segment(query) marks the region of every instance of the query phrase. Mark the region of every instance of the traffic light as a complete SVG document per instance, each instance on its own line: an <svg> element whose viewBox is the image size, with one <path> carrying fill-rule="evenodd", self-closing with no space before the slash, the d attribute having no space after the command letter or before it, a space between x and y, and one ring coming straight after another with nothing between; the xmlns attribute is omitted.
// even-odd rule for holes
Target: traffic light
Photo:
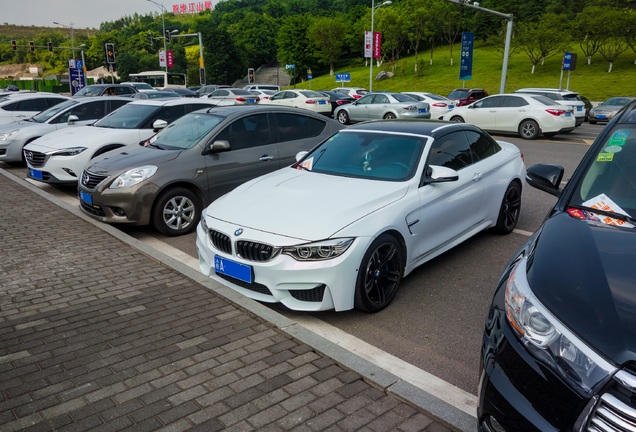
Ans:
<svg viewBox="0 0 636 432"><path fill-rule="evenodd" d="M17 50L17 47L16 40L11 40L11 42L12 50L15 51Z"/></svg>
<svg viewBox="0 0 636 432"><path fill-rule="evenodd" d="M48 42L48 48L49 52L52 52L53 50L53 44L52 42Z"/></svg>
<svg viewBox="0 0 636 432"><path fill-rule="evenodd" d="M248 71L248 84L253 84L255 83L255 79L254 70L253 68L249 68Z"/></svg>
<svg viewBox="0 0 636 432"><path fill-rule="evenodd" d="M30 41L29 44L31 53L32 52L36 51L35 50L35 46L34 41Z"/></svg>
<svg viewBox="0 0 636 432"><path fill-rule="evenodd" d="M115 64L116 60L115 59L114 44L112 43L105 43L106 62L111 65Z"/></svg>
<svg viewBox="0 0 636 432"><path fill-rule="evenodd" d="M169 30L167 30L166 29L165 34L166 43L170 43L171 39L171 34Z"/></svg>

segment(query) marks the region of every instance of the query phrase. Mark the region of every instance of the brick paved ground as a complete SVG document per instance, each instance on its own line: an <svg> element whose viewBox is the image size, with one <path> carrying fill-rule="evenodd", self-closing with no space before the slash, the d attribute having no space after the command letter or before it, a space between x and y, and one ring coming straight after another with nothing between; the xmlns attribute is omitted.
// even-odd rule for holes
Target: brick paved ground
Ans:
<svg viewBox="0 0 636 432"><path fill-rule="evenodd" d="M449 431L424 411L376 388L357 374L262 319L45 198L0 172L1 201L0 219L0 431L66 431L228 430L245 431Z"/></svg>

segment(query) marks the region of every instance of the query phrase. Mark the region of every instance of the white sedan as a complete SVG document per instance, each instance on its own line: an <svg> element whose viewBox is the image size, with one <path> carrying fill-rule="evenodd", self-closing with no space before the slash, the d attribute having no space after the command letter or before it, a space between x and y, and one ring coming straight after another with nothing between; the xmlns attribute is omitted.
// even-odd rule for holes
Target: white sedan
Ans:
<svg viewBox="0 0 636 432"><path fill-rule="evenodd" d="M243 184L214 202L203 211L196 242L201 272L257 301L285 304L289 309L305 311L361 309L372 313L385 308L396 295L401 280L419 266L483 230L491 228L502 234L511 233L520 215L522 184L526 169L519 149L510 143L497 141L474 125L421 121L403 122L394 120L363 123L341 130L307 154L299 154L297 163Z"/></svg>
<svg viewBox="0 0 636 432"><path fill-rule="evenodd" d="M269 99L261 100L261 104L289 106L306 109L322 114L330 115L332 108L329 98L323 94L316 91L308 90L283 90L271 96Z"/></svg>
<svg viewBox="0 0 636 432"><path fill-rule="evenodd" d="M465 122L473 124L489 132L512 133L520 135L523 139L536 139L542 134L546 137L552 137L558 134L572 131L577 126L573 108L560 105L551 99L541 95L525 94L513 93L515 94L501 94L489 96L467 105L456 108L438 118L458 122Z"/></svg>
<svg viewBox="0 0 636 432"><path fill-rule="evenodd" d="M432 119L436 119L452 110L455 106L456 102L443 96L434 93L405 91L403 93L414 98L416 100L428 103Z"/></svg>

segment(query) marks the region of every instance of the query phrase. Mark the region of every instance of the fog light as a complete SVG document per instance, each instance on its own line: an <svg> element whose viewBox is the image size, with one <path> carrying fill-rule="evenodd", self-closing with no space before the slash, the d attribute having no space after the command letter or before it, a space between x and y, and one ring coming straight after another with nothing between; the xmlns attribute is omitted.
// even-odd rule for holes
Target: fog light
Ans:
<svg viewBox="0 0 636 432"><path fill-rule="evenodd" d="M71 176L77 178L77 176L73 171L73 170L67 168L63 168L64 171Z"/></svg>
<svg viewBox="0 0 636 432"><path fill-rule="evenodd" d="M124 217L125 215L125 213L123 209L118 207L113 207L112 210L115 215L120 217Z"/></svg>

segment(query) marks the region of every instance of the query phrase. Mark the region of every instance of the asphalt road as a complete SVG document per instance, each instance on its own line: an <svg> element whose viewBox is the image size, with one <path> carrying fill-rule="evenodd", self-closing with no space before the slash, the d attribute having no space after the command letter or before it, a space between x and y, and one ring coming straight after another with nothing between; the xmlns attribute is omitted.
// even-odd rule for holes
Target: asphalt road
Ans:
<svg viewBox="0 0 636 432"><path fill-rule="evenodd" d="M368 314L352 311L341 313L327 312L312 314L316 318L444 380L474 395L477 393L479 357L483 324L495 285L503 268L513 253L540 224L557 198L524 185L521 214L517 229L510 235L500 236L490 232L482 233L419 268L405 279L392 305L380 313ZM522 150L527 167L538 162L564 165L567 180L591 143L603 126L584 124L571 133L546 140L527 141L511 136L496 136L496 138L514 143ZM194 234L175 238L168 238L147 227L122 227L123 231L137 238L152 237L184 252L196 258ZM60 188L41 184L42 188L56 194L76 196L75 188ZM0 161L1 167L22 178L26 178L26 168L6 165ZM274 309L290 317L306 315L286 310L274 304Z"/></svg>

